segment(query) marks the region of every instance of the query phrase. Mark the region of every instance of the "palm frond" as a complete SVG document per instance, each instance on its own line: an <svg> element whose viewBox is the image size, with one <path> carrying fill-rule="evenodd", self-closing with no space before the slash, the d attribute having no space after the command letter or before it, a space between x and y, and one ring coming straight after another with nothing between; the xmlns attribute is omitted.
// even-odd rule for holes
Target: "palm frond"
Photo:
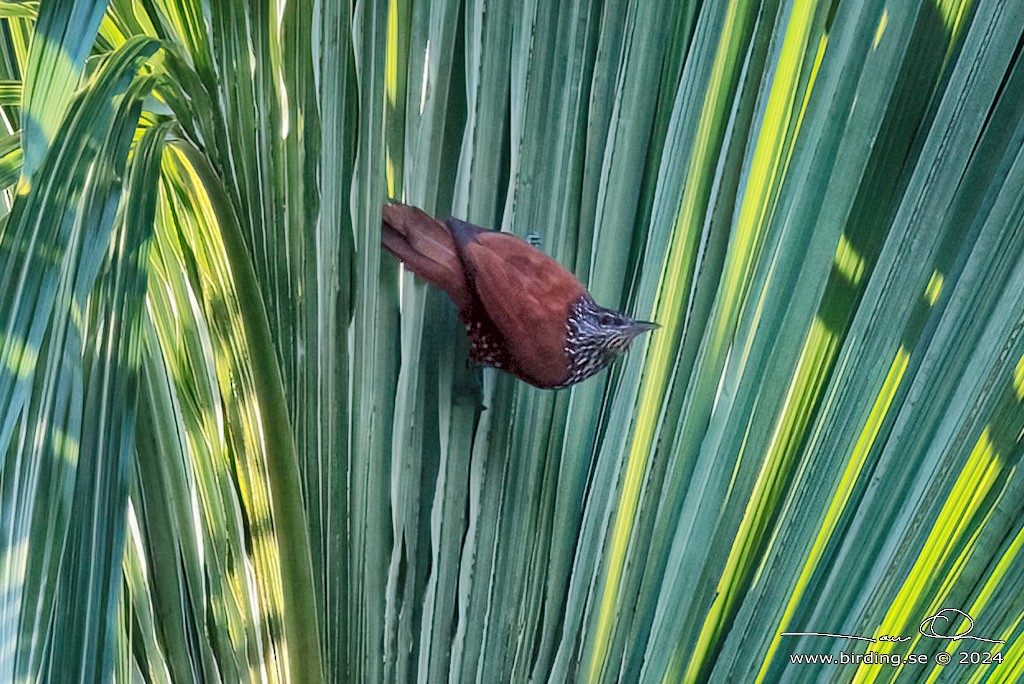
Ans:
<svg viewBox="0 0 1024 684"><path fill-rule="evenodd" d="M7 212L0 225L0 580L4 591L0 680L267 681L1018 681L1024 516L1018 470L1024 419L1024 203L1023 6L1003 0L690 0L673 4L465 0L323 3L59 0L0 4L0 182ZM468 348L452 304L380 253L380 206L388 197L527 236L575 272L599 301L662 325L607 373L565 391L545 392L465 363ZM929 637L935 614L947 636L969 629L984 642ZM817 632L871 637L875 642L815 636Z"/></svg>

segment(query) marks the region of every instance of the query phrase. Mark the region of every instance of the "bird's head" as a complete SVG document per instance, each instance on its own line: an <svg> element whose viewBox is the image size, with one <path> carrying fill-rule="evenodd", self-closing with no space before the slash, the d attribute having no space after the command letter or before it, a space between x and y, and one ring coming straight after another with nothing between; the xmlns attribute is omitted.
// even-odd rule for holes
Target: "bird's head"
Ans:
<svg viewBox="0 0 1024 684"><path fill-rule="evenodd" d="M635 338L641 333L660 327L654 323L634 319L627 315L598 305L589 297L585 296L574 306L569 318L566 351L570 359L570 384L586 378L606 367L618 356L626 352Z"/></svg>

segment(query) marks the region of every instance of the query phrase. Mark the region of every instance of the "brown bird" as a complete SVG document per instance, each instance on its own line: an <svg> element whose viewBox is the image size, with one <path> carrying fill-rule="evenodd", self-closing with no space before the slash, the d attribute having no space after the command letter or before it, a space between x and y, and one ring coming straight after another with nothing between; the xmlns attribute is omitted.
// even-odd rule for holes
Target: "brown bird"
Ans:
<svg viewBox="0 0 1024 684"><path fill-rule="evenodd" d="M555 260L514 235L485 229L452 217L440 222L417 208L396 203L383 206L382 245L406 264L406 268L446 292L456 306L470 336L472 360L507 372L537 387L554 389L568 387L597 373L628 349L635 336L658 326L597 305L578 280Z"/></svg>

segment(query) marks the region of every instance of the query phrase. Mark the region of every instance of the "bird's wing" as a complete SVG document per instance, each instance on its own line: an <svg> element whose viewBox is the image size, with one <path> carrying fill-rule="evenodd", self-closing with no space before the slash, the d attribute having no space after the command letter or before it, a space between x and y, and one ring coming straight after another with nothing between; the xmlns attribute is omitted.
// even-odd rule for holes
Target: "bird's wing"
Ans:
<svg viewBox="0 0 1024 684"><path fill-rule="evenodd" d="M586 292L576 279L556 261L519 238L510 234L484 230L457 220L447 219L448 224L462 255L470 288L474 288L489 316L503 336L513 357L522 370L540 386L555 386L566 378L568 361L565 353L566 325L569 308Z"/></svg>

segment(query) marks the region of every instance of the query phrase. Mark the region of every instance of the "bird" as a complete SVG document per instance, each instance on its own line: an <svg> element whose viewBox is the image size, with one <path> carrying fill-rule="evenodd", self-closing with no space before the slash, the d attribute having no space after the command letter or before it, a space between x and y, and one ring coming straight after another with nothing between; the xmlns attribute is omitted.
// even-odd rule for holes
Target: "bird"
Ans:
<svg viewBox="0 0 1024 684"><path fill-rule="evenodd" d="M470 338L470 358L478 364L494 367L541 389L567 388L598 373L627 351L636 336L660 326L654 323L635 319L623 313L598 305L577 278L549 255L513 234L484 228L453 217L437 220L415 206L389 201L382 209L382 246L405 264L406 269L446 293L454 304Z"/></svg>

